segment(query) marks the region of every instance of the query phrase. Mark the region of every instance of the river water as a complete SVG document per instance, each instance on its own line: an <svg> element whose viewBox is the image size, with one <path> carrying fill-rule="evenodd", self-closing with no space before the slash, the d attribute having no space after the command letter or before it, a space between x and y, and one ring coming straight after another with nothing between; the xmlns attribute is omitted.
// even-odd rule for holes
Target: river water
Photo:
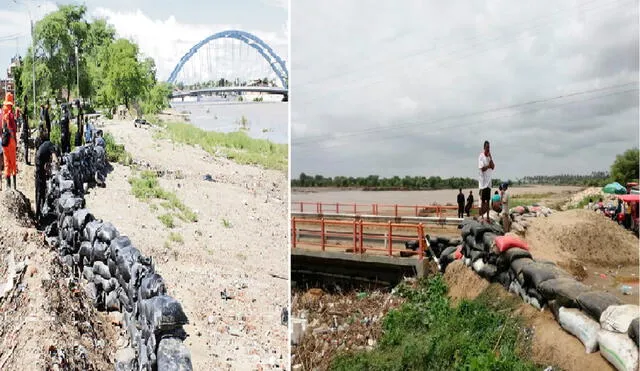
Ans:
<svg viewBox="0 0 640 371"><path fill-rule="evenodd" d="M370 205L374 203L383 204L414 205L428 205L433 203L442 204L450 203L455 204L458 190L438 190L416 191L373 191L351 190L327 189L314 189L303 190L297 189L292 191L291 196L291 202L301 202L342 203L353 203ZM509 188L511 195L532 194L559 193L570 193L579 191L582 187L564 186L545 186L515 187ZM469 195L469 191L473 191L474 199L479 200L478 189L463 189L465 197Z"/></svg>
<svg viewBox="0 0 640 371"><path fill-rule="evenodd" d="M200 102L171 102L171 106L178 112L188 112L190 121L194 125L208 131L231 132L241 129L242 123L250 136L259 139L266 139L279 144L288 144L288 103L277 101L255 102L220 101L202 101Z"/></svg>

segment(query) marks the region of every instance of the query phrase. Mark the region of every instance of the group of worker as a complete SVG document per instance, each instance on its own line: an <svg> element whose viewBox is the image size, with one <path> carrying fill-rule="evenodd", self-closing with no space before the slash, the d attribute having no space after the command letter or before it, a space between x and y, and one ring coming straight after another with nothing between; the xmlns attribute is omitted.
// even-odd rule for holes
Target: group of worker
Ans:
<svg viewBox="0 0 640 371"><path fill-rule="evenodd" d="M68 104L61 104L61 116L59 123L61 132L59 148L50 141L51 123L49 111L50 107L48 100L45 104L40 106L40 122L37 129L38 133L35 142L36 153L35 158L35 179L36 219L40 221L46 193L46 181L51 170L51 166L54 161L58 162L61 156L71 151L71 135L69 126L71 119ZM28 99L25 95L23 109L16 106L12 92L7 92L2 107L0 119L2 123L2 141L0 166L6 179L7 189L16 189L16 178L18 171L17 161L18 131L18 124L20 124L20 139L24 147L24 159L26 164L30 165L29 157L30 133L27 110L28 104ZM102 131L98 130L94 136L92 124L84 121L80 100L75 101L78 112L76 119L77 129L74 143L76 147L86 143L92 143L105 147L105 143L102 137ZM2 182L0 182L0 191L2 188Z"/></svg>

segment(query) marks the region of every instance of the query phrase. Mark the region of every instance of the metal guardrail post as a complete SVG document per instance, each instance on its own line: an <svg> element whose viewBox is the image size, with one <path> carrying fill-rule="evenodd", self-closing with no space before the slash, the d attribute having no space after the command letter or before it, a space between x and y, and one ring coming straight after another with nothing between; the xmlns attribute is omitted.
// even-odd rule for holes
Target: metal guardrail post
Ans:
<svg viewBox="0 0 640 371"><path fill-rule="evenodd" d="M363 235L363 228L364 230L363 223L363 222L360 218L359 223L359 234L358 239L359 237L360 253L362 254L364 253L364 249L363 240L364 240Z"/></svg>
<svg viewBox="0 0 640 371"><path fill-rule="evenodd" d="M389 245L388 250L389 256L392 256L393 239L392 236L392 224L390 221L388 224L388 239Z"/></svg>
<svg viewBox="0 0 640 371"><path fill-rule="evenodd" d="M294 248L295 250L297 243L297 236L296 221L296 217L293 217L292 220L292 248Z"/></svg>
<svg viewBox="0 0 640 371"><path fill-rule="evenodd" d="M325 219L323 218L321 218L321 247L322 251L325 251L325 246L326 242L325 237Z"/></svg>
<svg viewBox="0 0 640 371"><path fill-rule="evenodd" d="M354 218L353 223L353 250L354 254L358 252L358 249L359 251L357 240L358 242L357 233L357 222Z"/></svg>
<svg viewBox="0 0 640 371"><path fill-rule="evenodd" d="M398 216L398 206L396 203L394 206L395 217L397 218Z"/></svg>
<svg viewBox="0 0 640 371"><path fill-rule="evenodd" d="M423 224L419 222L418 227L419 247L420 252L419 257L420 260L423 260L425 251L424 228Z"/></svg>

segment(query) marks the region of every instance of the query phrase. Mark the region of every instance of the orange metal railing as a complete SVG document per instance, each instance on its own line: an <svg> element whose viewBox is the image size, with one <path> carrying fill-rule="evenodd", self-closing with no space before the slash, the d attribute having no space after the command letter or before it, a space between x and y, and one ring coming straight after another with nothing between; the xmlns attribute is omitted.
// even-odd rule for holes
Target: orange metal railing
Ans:
<svg viewBox="0 0 640 371"><path fill-rule="evenodd" d="M406 248L394 248L393 243L419 240L419 247L416 254L420 260L424 257L425 247L425 233L423 224L412 224L369 222L358 220L345 221L341 220L311 219L291 217L292 248L307 247L319 247L323 251L330 249L350 250L355 254L363 254L367 252L382 252L389 257L401 251L407 252ZM306 227L311 229L305 229L303 233L307 236L319 237L313 241L301 240L299 233ZM332 238L349 239L350 244L331 242ZM378 241L377 245L365 244L365 240L370 241ZM384 241L384 247L380 247L379 241ZM398 235L399 231L404 231L404 235ZM379 232L384 229L384 233ZM339 228L343 230L335 230ZM372 229L376 229L375 233Z"/></svg>
<svg viewBox="0 0 640 371"><path fill-rule="evenodd" d="M344 203L330 203L312 202L296 201L292 203L292 211L297 212L305 212L321 214L327 213L364 215L363 214L378 216L393 216L397 217L404 216L419 216L424 213L433 214L438 217L443 217L447 214L452 214L457 215L458 206L436 205L409 205L387 204L380 204L376 203L370 204ZM472 207L472 210L477 209L477 207Z"/></svg>

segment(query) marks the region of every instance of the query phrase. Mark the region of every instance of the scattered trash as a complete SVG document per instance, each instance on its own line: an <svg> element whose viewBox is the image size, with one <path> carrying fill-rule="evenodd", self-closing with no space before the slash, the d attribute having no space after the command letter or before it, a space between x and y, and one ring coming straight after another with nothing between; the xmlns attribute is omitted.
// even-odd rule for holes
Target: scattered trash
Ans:
<svg viewBox="0 0 640 371"><path fill-rule="evenodd" d="M632 287L628 285L623 285L620 287L620 291L621 291L623 295L631 295L632 291Z"/></svg>
<svg viewBox="0 0 640 371"><path fill-rule="evenodd" d="M232 296L228 294L226 289L224 289L224 290L220 292L221 298L224 300L230 300L234 298Z"/></svg>
<svg viewBox="0 0 640 371"><path fill-rule="evenodd" d="M203 179L204 181L215 182L215 181L211 175L209 174L207 174L203 176Z"/></svg>

